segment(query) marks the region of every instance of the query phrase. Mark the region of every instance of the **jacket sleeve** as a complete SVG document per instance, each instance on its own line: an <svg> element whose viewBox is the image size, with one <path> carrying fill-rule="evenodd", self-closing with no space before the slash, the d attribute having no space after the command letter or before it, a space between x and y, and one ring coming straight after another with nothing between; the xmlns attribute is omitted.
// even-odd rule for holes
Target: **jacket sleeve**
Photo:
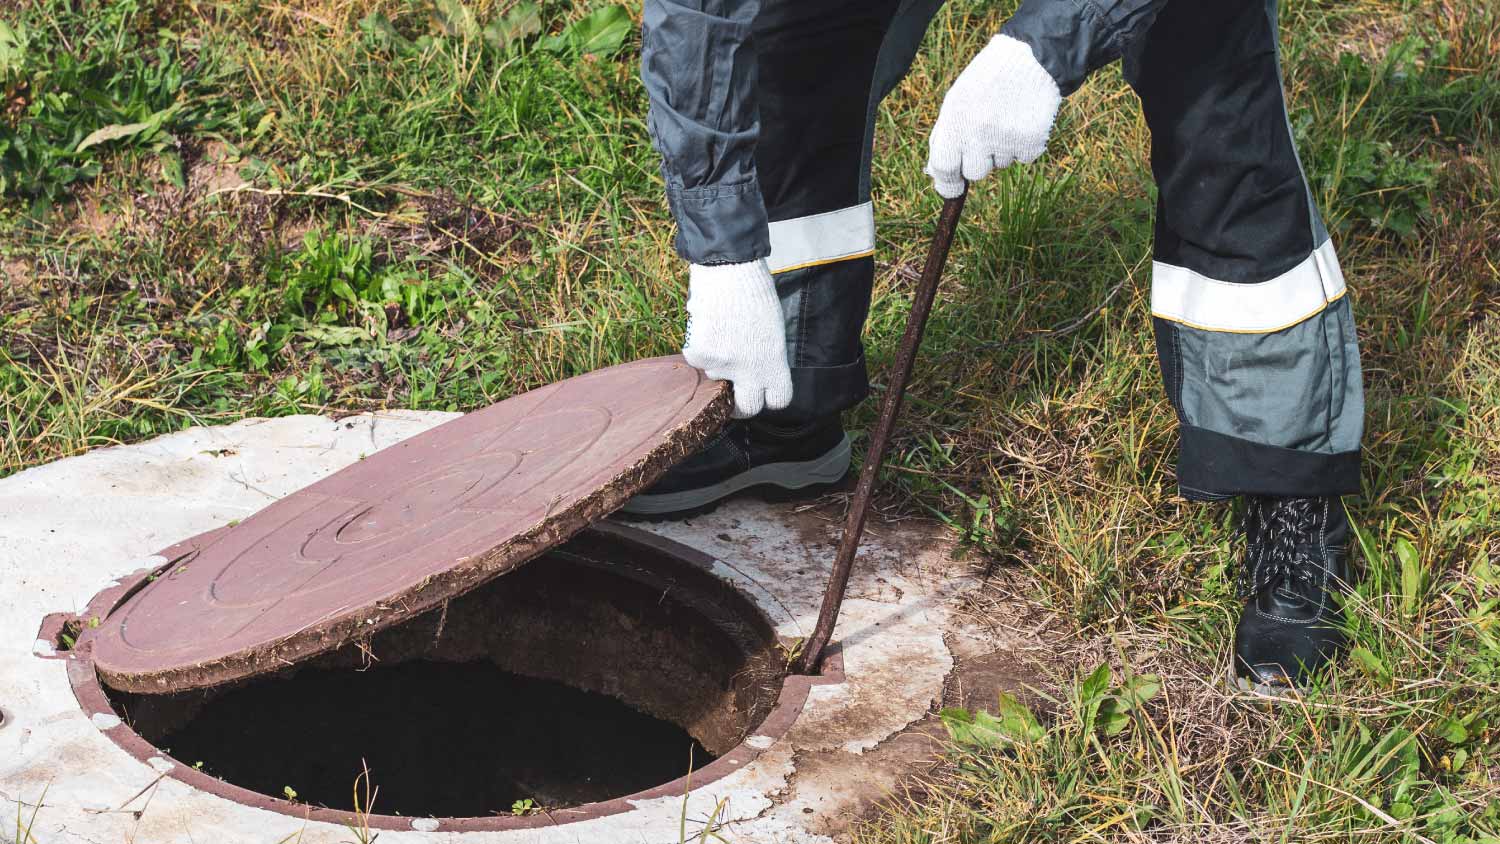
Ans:
<svg viewBox="0 0 1500 844"><path fill-rule="evenodd" d="M751 29L760 0L644 0L641 75L650 100L648 127L654 145L660 154L669 204L678 226L676 250L685 260L700 264L741 263L770 255L767 215L755 171L755 150L759 124L756 102L757 65Z"/></svg>
<svg viewBox="0 0 1500 844"><path fill-rule="evenodd" d="M1091 72L1122 57L1146 32L1167 0L1024 0L1017 12L1002 28L1002 33L1027 43L1032 49L1039 63L1050 72L1064 97L1075 91ZM1218 0L1178 0L1178 2L1218 2Z"/></svg>

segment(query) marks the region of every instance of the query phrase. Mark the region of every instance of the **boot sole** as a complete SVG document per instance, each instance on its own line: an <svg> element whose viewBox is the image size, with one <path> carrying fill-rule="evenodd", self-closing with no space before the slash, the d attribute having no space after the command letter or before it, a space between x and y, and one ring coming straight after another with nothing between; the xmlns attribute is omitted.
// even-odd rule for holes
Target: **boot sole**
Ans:
<svg viewBox="0 0 1500 844"><path fill-rule="evenodd" d="M811 461L771 463L755 467L711 486L677 492L634 496L620 510L621 515L651 520L665 520L703 514L710 511L729 498L754 492L767 501L787 501L811 498L845 486L850 476L851 445L846 434L835 447Z"/></svg>

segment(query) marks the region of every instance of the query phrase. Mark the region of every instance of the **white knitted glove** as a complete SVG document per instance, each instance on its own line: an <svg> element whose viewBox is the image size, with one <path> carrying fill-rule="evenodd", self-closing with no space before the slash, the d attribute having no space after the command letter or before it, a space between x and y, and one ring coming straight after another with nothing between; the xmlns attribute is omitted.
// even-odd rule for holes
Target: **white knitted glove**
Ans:
<svg viewBox="0 0 1500 844"><path fill-rule="evenodd" d="M996 168L1004 168L1017 161L1029 164L1043 153L1062 98L1053 76L1040 65L1027 44L1004 34L995 36L972 60L948 90L929 141L929 161L925 172L932 177L936 191L947 199L962 194L966 182L978 181Z"/></svg>
<svg viewBox="0 0 1500 844"><path fill-rule="evenodd" d="M731 381L734 389L734 418L751 418L765 409L782 409L791 401L793 390L786 356L783 311L765 260L737 264L706 266L693 264L690 269L687 336L682 353L689 364L704 371L707 377Z"/></svg>

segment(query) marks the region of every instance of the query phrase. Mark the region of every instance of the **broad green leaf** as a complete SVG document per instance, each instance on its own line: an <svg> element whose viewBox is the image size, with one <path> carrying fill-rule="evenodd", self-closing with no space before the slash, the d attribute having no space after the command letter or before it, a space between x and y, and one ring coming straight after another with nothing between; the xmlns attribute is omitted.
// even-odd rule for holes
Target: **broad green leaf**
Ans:
<svg viewBox="0 0 1500 844"><path fill-rule="evenodd" d="M471 10L460 0L435 0L432 18L443 33L451 37L460 37L466 39L473 39L481 36L480 27Z"/></svg>
<svg viewBox="0 0 1500 844"><path fill-rule="evenodd" d="M957 744L972 744L972 730L974 722L974 714L969 710L959 707L951 707L940 710L939 716L950 736Z"/></svg>
<svg viewBox="0 0 1500 844"><path fill-rule="evenodd" d="M346 346L371 340L371 334L365 329L351 326L331 326L311 325L297 333L307 339L320 346Z"/></svg>
<svg viewBox="0 0 1500 844"><path fill-rule="evenodd" d="M81 152L99 144L121 139L139 136L141 140L146 140L164 124L174 116L181 107L178 103L154 113L144 121L130 124L111 124L96 130L80 141L74 152Z"/></svg>
<svg viewBox="0 0 1500 844"><path fill-rule="evenodd" d="M265 114L260 117L252 131L252 137L258 138L275 129L277 123L278 117L277 113L273 110L268 110ZM240 175L248 181L253 177L245 177L244 172L246 168L241 168ZM254 166L257 162L253 161L245 166L248 168Z"/></svg>
<svg viewBox="0 0 1500 844"><path fill-rule="evenodd" d="M1488 549L1481 547L1474 563L1471 567L1471 573L1481 583L1493 587L1500 586L1500 570L1493 566L1489 560Z"/></svg>
<svg viewBox="0 0 1500 844"><path fill-rule="evenodd" d="M159 158L163 177L170 183L179 189L186 189L183 163L179 154L171 151L165 151L160 154Z"/></svg>
<svg viewBox="0 0 1500 844"><path fill-rule="evenodd" d="M329 290L337 297L347 302L355 302L358 298L349 283L341 279L334 279L329 285Z"/></svg>
<svg viewBox="0 0 1500 844"><path fill-rule="evenodd" d="M1469 733L1464 724L1455 719L1447 718L1439 723L1437 730L1438 735L1450 743L1455 745L1465 743L1469 737Z"/></svg>
<svg viewBox="0 0 1500 844"><path fill-rule="evenodd" d="M1029 709L1010 693L1001 692L998 704L999 728L1007 736L1017 741L1028 743L1039 741L1045 736L1045 731Z"/></svg>
<svg viewBox="0 0 1500 844"><path fill-rule="evenodd" d="M1098 726L1106 735L1118 735L1130 722L1130 712L1139 708L1158 694L1161 687L1160 678L1156 675L1145 674L1127 676L1116 689L1099 703L1097 722Z"/></svg>
<svg viewBox="0 0 1500 844"><path fill-rule="evenodd" d="M1117 694L1134 710L1153 698L1160 692L1161 685L1160 678L1156 675L1146 674L1144 675L1133 675L1123 680Z"/></svg>
<svg viewBox="0 0 1500 844"><path fill-rule="evenodd" d="M1041 739L1046 733L1030 711L1010 694L1001 693L997 714L960 708L945 708L938 713L953 740L960 745L989 748L1006 746L1012 743L1032 743Z"/></svg>
<svg viewBox="0 0 1500 844"><path fill-rule="evenodd" d="M535 3L525 2L518 5L505 15L492 21L483 31L483 37L490 46L502 50L513 44L519 43L541 32L541 19L539 10Z"/></svg>
<svg viewBox="0 0 1500 844"><path fill-rule="evenodd" d="M157 125L148 119L142 122L126 124L110 124L92 132L80 141L74 152L81 152L99 144L111 141L135 136L153 129Z"/></svg>
<svg viewBox="0 0 1500 844"><path fill-rule="evenodd" d="M1350 658L1368 675L1382 679L1389 679L1390 675L1386 666L1374 653L1364 646L1358 646L1350 650Z"/></svg>
<svg viewBox="0 0 1500 844"><path fill-rule="evenodd" d="M261 346L247 344L245 351L246 359L251 369L258 371L264 371L269 363L270 359Z"/></svg>
<svg viewBox="0 0 1500 844"><path fill-rule="evenodd" d="M938 713L941 720L947 725L965 725L973 723L973 714L971 711L961 707L948 707L943 709Z"/></svg>
<svg viewBox="0 0 1500 844"><path fill-rule="evenodd" d="M1410 541L1403 537L1398 537L1395 542L1395 552L1401 567L1402 607L1409 612L1415 608L1421 596L1422 578L1423 573L1419 554Z"/></svg>
<svg viewBox="0 0 1500 844"><path fill-rule="evenodd" d="M1079 685L1080 698L1085 704L1096 701L1104 695L1108 690L1111 677L1111 672L1107 663L1102 663Z"/></svg>
<svg viewBox="0 0 1500 844"><path fill-rule="evenodd" d="M403 49L411 43L397 31L388 17L382 13L372 11L360 20L358 24L361 31L365 33L371 43L381 49Z"/></svg>
<svg viewBox="0 0 1500 844"><path fill-rule="evenodd" d="M993 715L982 710L974 712L974 721L971 731L972 740L976 743L987 747L1005 746L1010 741L1002 722Z"/></svg>
<svg viewBox="0 0 1500 844"><path fill-rule="evenodd" d="M24 27L18 25L15 29L0 19L0 78L13 71L20 71L24 61L25 53L26 35Z"/></svg>
<svg viewBox="0 0 1500 844"><path fill-rule="evenodd" d="M1100 729L1107 735L1113 736L1119 734L1129 724L1130 720L1128 713L1130 707L1119 697L1111 696L1102 701L1099 709L1097 722Z"/></svg>
<svg viewBox="0 0 1500 844"><path fill-rule="evenodd" d="M571 50L599 55L609 55L620 49L633 29L633 25L627 11L621 6L614 5L602 8L573 23L557 35L545 40L542 46L553 52L564 52Z"/></svg>
<svg viewBox="0 0 1500 844"><path fill-rule="evenodd" d="M1111 675L1110 669L1107 663L1101 663L1094 671L1079 684L1080 721L1085 732L1092 731L1100 705L1108 691Z"/></svg>

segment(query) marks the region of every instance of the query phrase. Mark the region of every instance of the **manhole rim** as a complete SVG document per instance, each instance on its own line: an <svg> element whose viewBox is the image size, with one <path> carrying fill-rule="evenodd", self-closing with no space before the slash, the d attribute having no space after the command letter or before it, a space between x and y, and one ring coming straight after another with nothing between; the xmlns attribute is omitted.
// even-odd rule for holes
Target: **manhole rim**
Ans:
<svg viewBox="0 0 1500 844"><path fill-rule="evenodd" d="M568 808L522 815L496 815L481 817L441 817L368 814L306 805L257 792L217 778L186 764L149 742L118 717L95 670L87 637L83 637L76 648L46 658L65 660L69 684L82 711L112 743L155 772L198 791L251 808L265 810L301 820L341 825L360 824L376 830L409 831L483 832L534 829L592 820L633 811L637 802L684 795L690 783L693 792L725 778L749 765L782 740L801 715L813 686L844 683L843 654L837 643L831 644L818 676L792 675L785 678L772 709L740 744L720 755L718 759L688 775L634 793ZM690 546L626 524L603 522L585 528L617 540L637 543L710 572L716 559ZM110 610L156 571L152 569L139 572L100 592L76 618L86 619ZM42 629L62 624L58 616L47 616ZM754 600L741 586L729 584L755 606ZM165 771L152 760L164 760L172 766ZM435 827L415 825L420 821L437 822Z"/></svg>

